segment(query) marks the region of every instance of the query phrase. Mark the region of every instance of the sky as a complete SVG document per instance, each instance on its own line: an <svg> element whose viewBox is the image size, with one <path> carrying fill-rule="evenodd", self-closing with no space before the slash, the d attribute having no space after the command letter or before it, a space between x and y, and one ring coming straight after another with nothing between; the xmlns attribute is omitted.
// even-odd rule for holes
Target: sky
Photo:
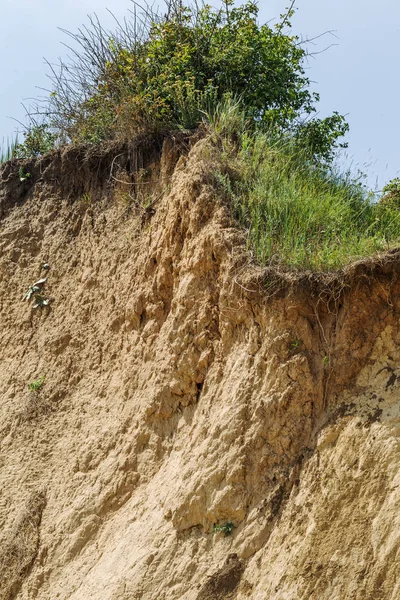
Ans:
<svg viewBox="0 0 400 600"><path fill-rule="evenodd" d="M400 90L400 3L396 0L301 0L296 0L297 12L292 20L293 32L307 39L331 31L308 46L310 52L319 53L309 57L307 64L307 75L313 83L313 89L321 95L318 111L320 117L327 116L335 110L345 115L350 125L349 147L343 160L355 172L359 169L367 175L367 184L375 189L381 189L388 180L400 175L400 125L397 113ZM9 117L24 121L25 112L21 103L29 104L29 99L43 94L39 88L48 88L49 84L44 58L55 63L60 55L65 58L67 50L61 43L68 43L68 37L57 28L63 28L73 32L88 22L87 15L96 12L104 26L113 28L113 19L106 6L121 20L132 6L130 0L70 0L66 3L44 0L1 0L0 41L0 139L14 136L18 124ZM290 0L260 0L260 22L274 21L285 9Z"/></svg>

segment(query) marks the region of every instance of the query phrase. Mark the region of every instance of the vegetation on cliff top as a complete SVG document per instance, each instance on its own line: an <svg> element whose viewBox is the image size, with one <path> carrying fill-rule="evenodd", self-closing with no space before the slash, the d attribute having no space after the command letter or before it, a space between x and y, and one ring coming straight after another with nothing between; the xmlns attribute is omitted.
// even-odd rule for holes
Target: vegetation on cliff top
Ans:
<svg viewBox="0 0 400 600"><path fill-rule="evenodd" d="M312 92L304 68L308 49L291 31L294 1L275 25L259 24L257 2L250 0L240 6L234 6L233 0L222 0L216 9L205 3L189 5L180 0L169 0L165 13L156 13L147 4L140 10L135 3L131 18L117 25L115 32L106 31L95 17L75 34L65 32L73 39L72 59L56 68L49 63L52 86L47 101L32 108L31 125L26 129L24 142L16 145L12 151L15 157L39 156L59 144L74 142L91 144L112 139L130 139L140 134L166 136L177 130L195 130L200 126L207 129L219 156L211 161L217 187L230 200L234 215L249 231L248 239L257 259L263 263L272 261L298 268L335 269L354 259L388 248L400 239L400 217L394 193L386 202L376 204L361 183L333 168L337 149L347 146L341 139L349 128L344 117L336 112L322 120L315 116L318 94Z"/></svg>
<svg viewBox="0 0 400 600"><path fill-rule="evenodd" d="M0 165L5 162L9 160L13 157L15 149L18 143L18 137L16 136L14 140L7 139L7 142L3 139L2 143L0 147Z"/></svg>
<svg viewBox="0 0 400 600"><path fill-rule="evenodd" d="M274 136L267 132L249 129L247 121L238 104L227 102L219 112L211 115L210 137L212 145L208 158L214 173L214 182L218 193L227 199L235 217L246 228L249 247L260 264L271 264L299 269L335 270L356 259L390 249L400 240L400 198L397 187L390 190L383 200L376 202L373 194L368 193L362 182L324 162L316 162L308 148L300 149L291 134Z"/></svg>
<svg viewBox="0 0 400 600"><path fill-rule="evenodd" d="M83 27L75 34L67 32L73 41L69 63L61 62L58 69L49 63L51 86L49 97L31 109L32 126L27 130L25 142L17 148L17 155L40 152L40 138L43 142L43 151L47 151L49 143L79 142L92 143L113 139L131 138L140 133L165 135L178 129L195 130L204 120L205 116L227 98L236 99L253 129L277 133L290 132L300 147L308 146L318 160L330 161L348 127L343 116L336 113L325 119L315 118L318 94L310 90L310 83L305 74L306 46L290 31L293 6L288 9L275 26L259 23L257 2L250 0L236 8L232 0L221 0L218 9L206 4L189 5L181 0L168 0L165 13L154 12L148 4L138 11L136 6L130 18L119 24L114 32L107 32L95 17L91 19L89 27Z"/></svg>

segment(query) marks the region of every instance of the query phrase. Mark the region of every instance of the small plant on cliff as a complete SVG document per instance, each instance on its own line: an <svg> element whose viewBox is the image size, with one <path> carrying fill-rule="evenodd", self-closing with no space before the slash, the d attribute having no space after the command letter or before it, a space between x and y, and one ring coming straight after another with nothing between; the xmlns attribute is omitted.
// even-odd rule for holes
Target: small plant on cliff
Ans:
<svg viewBox="0 0 400 600"><path fill-rule="evenodd" d="M214 525L213 529L214 533L223 533L226 537L231 535L235 526L232 522L228 522L224 524L214 524Z"/></svg>
<svg viewBox="0 0 400 600"><path fill-rule="evenodd" d="M19 176L20 182L24 182L30 178L31 178L31 173L27 172L25 172L23 167L21 166L19 169Z"/></svg>
<svg viewBox="0 0 400 600"><path fill-rule="evenodd" d="M34 300L33 309L47 307L45 306L49 306L50 302L50 299L46 297L42 294L38 293L34 295Z"/></svg>
<svg viewBox="0 0 400 600"><path fill-rule="evenodd" d="M289 352L293 354L297 352L300 348L302 344L302 340L300 339L294 339L290 341L289 346Z"/></svg>
<svg viewBox="0 0 400 600"><path fill-rule="evenodd" d="M43 387L45 382L46 377L44 376L40 376L40 377L33 381L29 383L28 387L30 392L34 393L38 393Z"/></svg>
<svg viewBox="0 0 400 600"><path fill-rule="evenodd" d="M30 285L27 291L24 296L24 300L30 300L32 296L41 290L43 285L46 283L47 279L48 278L44 277L34 283L34 284Z"/></svg>
<svg viewBox="0 0 400 600"><path fill-rule="evenodd" d="M30 286L24 296L24 300L30 300L34 296L34 302L33 307L34 309L39 308L47 307L50 303L50 299L45 296L42 291L42 287L46 282L48 278L44 277L39 280ZM46 271L50 266L46 264L41 268L47 268Z"/></svg>
<svg viewBox="0 0 400 600"><path fill-rule="evenodd" d="M29 287L25 295L24 296L24 300L30 300L31 298L35 293L40 291L40 287L38 285L34 285L34 284L30 286Z"/></svg>
<svg viewBox="0 0 400 600"><path fill-rule="evenodd" d="M83 193L81 197L82 204L83 203L89 205L90 205L92 201L92 197L90 193Z"/></svg>

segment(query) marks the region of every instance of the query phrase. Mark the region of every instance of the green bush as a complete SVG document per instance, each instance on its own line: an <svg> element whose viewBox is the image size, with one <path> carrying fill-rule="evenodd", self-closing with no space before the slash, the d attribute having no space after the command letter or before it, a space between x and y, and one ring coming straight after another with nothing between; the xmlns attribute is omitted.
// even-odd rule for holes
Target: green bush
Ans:
<svg viewBox="0 0 400 600"><path fill-rule="evenodd" d="M400 193L400 178L394 178L385 185L382 191L384 194L387 193Z"/></svg>
<svg viewBox="0 0 400 600"><path fill-rule="evenodd" d="M394 178L385 185L382 191L384 195L381 200L381 203L388 205L393 209L400 209L400 178ZM385 208L389 208L388 206Z"/></svg>
<svg viewBox="0 0 400 600"><path fill-rule="evenodd" d="M74 54L75 60L68 64L61 64L58 72L52 67L53 89L46 110L51 124L61 138L75 141L94 142L117 137L129 137L141 132L166 132L179 128L193 130L204 120L204 116L227 97L237 100L253 127L277 131L291 131L320 158L331 159L338 138L348 130L344 117L336 113L324 120L311 119L319 95L309 90L309 79L305 76L304 65L306 50L297 37L290 33L291 9L275 27L257 22L259 10L256 1L250 0L236 8L231 0L223 0L218 7L189 5L177 0L169 0L164 16L154 12L147 6L113 33L106 32L96 19L91 19L91 27L84 27L76 34L69 34L80 47Z"/></svg>
<svg viewBox="0 0 400 600"><path fill-rule="evenodd" d="M54 148L57 135L51 132L48 124L44 123L42 125L34 124L23 133L24 137L24 142L15 145L13 152L13 156L17 158L28 158L37 157L47 153Z"/></svg>

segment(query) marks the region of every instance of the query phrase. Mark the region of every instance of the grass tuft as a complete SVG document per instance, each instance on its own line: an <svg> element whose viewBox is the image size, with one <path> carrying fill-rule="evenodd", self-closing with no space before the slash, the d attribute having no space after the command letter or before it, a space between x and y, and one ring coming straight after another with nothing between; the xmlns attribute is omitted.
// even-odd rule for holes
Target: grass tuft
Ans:
<svg viewBox="0 0 400 600"><path fill-rule="evenodd" d="M42 389L45 382L46 377L44 376L40 376L40 377L35 380L34 380L28 384L29 391L35 393L37 393Z"/></svg>
<svg viewBox="0 0 400 600"><path fill-rule="evenodd" d="M2 575L2 584L0 588L0 600L9 600L16 597L36 558L40 543L40 526L42 515L46 501L45 491L38 491L32 493L27 500L26 505L20 512L16 521L12 529L2 536L0 540L0 571Z"/></svg>
<svg viewBox="0 0 400 600"><path fill-rule="evenodd" d="M10 140L9 138L5 141L3 137L2 143L0 147L0 165L9 160L13 157L15 149L18 144L18 135L14 139Z"/></svg>

